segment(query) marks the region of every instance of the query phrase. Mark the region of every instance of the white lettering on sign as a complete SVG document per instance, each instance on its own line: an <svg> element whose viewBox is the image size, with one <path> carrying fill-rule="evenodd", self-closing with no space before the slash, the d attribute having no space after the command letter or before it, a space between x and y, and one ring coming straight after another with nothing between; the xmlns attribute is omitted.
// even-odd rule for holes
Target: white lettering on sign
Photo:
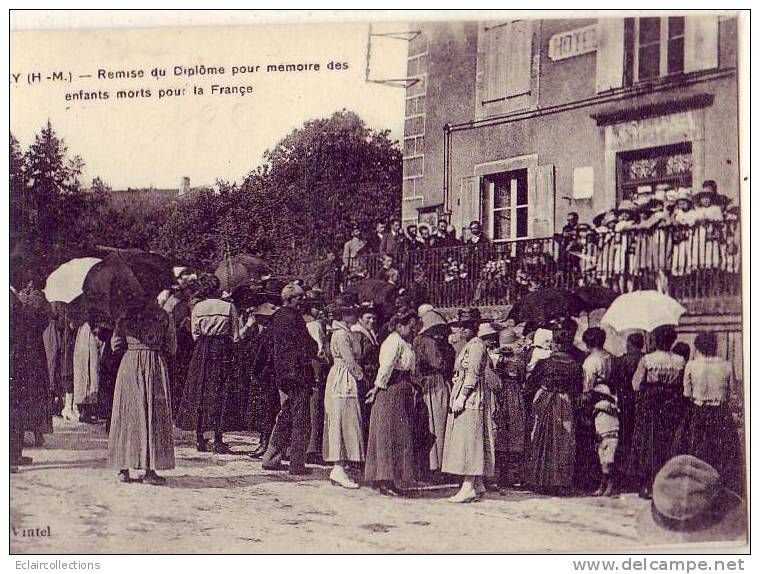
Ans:
<svg viewBox="0 0 760 574"><path fill-rule="evenodd" d="M595 51L597 48L597 26L595 24L584 27L560 33L551 37L549 41L549 58L554 61L566 59Z"/></svg>

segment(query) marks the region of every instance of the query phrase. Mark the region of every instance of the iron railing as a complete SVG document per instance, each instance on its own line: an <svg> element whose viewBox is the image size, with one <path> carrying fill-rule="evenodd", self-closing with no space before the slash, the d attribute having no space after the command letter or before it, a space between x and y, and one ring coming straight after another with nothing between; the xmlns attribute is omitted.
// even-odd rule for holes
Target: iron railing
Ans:
<svg viewBox="0 0 760 574"><path fill-rule="evenodd" d="M651 229L600 232L594 231L548 238L514 240L441 248L410 249L390 259L380 254L361 255L349 261L344 272L344 285L362 277L386 278L388 268L399 270L399 285L437 306L500 305L512 303L528 291L541 287L553 286L571 289L578 286L593 284L605 285L618 292L655 288L679 299L737 296L740 288L740 229L738 220L686 226L664 226Z"/></svg>

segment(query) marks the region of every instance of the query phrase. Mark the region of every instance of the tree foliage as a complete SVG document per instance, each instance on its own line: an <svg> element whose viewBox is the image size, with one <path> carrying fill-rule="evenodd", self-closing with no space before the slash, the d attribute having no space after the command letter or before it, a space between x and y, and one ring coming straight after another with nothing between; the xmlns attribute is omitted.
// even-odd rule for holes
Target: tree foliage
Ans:
<svg viewBox="0 0 760 574"><path fill-rule="evenodd" d="M249 173L240 185L218 180L211 189L195 190L180 199L167 190L131 190L116 193L98 177L87 190L79 183L84 164L79 156L70 155L64 141L56 135L49 121L25 152L12 134L10 138L10 184L11 232L15 238L15 268L35 269L44 276L65 260L90 253L98 245L158 250L179 262L212 270L223 257L240 253L261 254L283 275L307 273L312 265L329 250L339 249L355 224L366 224L398 214L401 192L401 153L386 131L370 130L355 113L344 110L327 118L306 122L265 153L262 164Z"/></svg>
<svg viewBox="0 0 760 574"><path fill-rule="evenodd" d="M58 137L49 121L36 136L29 148L22 154L20 146L15 137L10 136L10 185L9 189L11 210L11 269L16 281L38 280L67 258L75 257L91 248L94 234L98 226L98 210L102 197L82 189L79 179L84 164L80 156L69 156L65 142Z"/></svg>
<svg viewBox="0 0 760 574"><path fill-rule="evenodd" d="M264 155L264 162L247 176L240 186L218 181L213 191L180 202L160 232L155 246L183 259L209 265L226 255L244 252L262 254L282 273L293 274L305 272L314 261L327 251L338 249L349 236L351 227L399 214L401 189L401 153L386 131L370 130L355 113L343 110L326 119L309 121L288 135Z"/></svg>

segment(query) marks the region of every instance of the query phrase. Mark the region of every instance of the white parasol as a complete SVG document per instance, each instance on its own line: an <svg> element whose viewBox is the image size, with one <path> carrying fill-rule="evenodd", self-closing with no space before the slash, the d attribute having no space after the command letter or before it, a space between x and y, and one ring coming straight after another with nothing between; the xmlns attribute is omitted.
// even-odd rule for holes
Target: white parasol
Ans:
<svg viewBox="0 0 760 574"><path fill-rule="evenodd" d="M84 292L82 288L87 273L102 259L91 257L85 257L71 260L60 266L48 276L44 290L44 293L48 301L58 301L66 303L70 303Z"/></svg>
<svg viewBox="0 0 760 574"><path fill-rule="evenodd" d="M675 299L667 295L654 290L642 290L621 295L614 300L600 321L619 332L631 329L638 329L650 332L661 325L677 325L686 309Z"/></svg>

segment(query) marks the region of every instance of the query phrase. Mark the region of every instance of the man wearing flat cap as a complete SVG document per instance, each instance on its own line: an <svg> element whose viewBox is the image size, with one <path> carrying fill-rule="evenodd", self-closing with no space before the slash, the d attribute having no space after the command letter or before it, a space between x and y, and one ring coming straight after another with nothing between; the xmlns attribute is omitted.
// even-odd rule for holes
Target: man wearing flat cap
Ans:
<svg viewBox="0 0 760 574"><path fill-rule="evenodd" d="M291 282L283 288L281 294L283 306L272 315L270 327L267 331L270 373L284 399L277 417L269 444L262 461L262 468L269 470L284 470L281 463L284 454L289 450L290 460L289 472L296 475L307 474L308 470L305 466L306 452L310 436L310 399L315 377L312 361L317 358L317 345L308 330L303 317L303 309L306 298L302 287Z"/></svg>

